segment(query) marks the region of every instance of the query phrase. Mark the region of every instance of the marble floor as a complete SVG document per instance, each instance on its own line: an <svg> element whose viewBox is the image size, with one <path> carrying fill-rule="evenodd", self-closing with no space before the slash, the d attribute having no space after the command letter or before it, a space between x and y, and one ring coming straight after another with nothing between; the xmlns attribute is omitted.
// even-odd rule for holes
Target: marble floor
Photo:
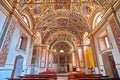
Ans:
<svg viewBox="0 0 120 80"><path fill-rule="evenodd" d="M57 80L68 80L67 74L69 73L57 73L58 77L57 76Z"/></svg>
<svg viewBox="0 0 120 80"><path fill-rule="evenodd" d="M57 77L57 80L68 80L68 78L66 77Z"/></svg>

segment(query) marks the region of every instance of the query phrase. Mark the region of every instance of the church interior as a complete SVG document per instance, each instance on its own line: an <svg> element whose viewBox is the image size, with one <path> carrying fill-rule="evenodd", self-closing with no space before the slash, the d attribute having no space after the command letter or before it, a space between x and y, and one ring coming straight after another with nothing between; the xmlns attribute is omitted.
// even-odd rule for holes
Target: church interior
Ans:
<svg viewBox="0 0 120 80"><path fill-rule="evenodd" d="M118 80L120 76L120 0L0 0L0 80L109 80L113 79L114 80Z"/></svg>

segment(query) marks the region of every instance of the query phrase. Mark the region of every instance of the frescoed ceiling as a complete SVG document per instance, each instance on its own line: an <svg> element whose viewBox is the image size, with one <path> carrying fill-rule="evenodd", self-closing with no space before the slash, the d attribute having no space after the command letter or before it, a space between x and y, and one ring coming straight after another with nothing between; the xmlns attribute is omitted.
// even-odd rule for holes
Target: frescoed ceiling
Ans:
<svg viewBox="0 0 120 80"><path fill-rule="evenodd" d="M50 45L50 49L52 49L52 47L56 47L59 46L59 47L55 49L61 50L59 49L65 49L60 46L67 46L65 51L67 51L76 47L75 45L79 45L82 44L83 36L84 33L87 32L89 33L90 29L90 27L93 25L91 24L95 15L96 14L100 11L104 13L108 8L110 6L114 4L117 0L7 0L11 5L15 6L18 11L23 15L23 13L27 13L32 20L31 23L33 23L33 29L35 34L39 32L41 35L41 41L37 41L40 42L42 43L40 44L46 44Z"/></svg>

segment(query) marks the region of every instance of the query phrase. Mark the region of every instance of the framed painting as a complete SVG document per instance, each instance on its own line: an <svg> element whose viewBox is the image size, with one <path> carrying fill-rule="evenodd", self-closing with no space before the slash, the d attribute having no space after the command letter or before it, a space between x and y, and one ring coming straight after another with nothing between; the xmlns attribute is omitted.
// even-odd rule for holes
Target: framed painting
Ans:
<svg viewBox="0 0 120 80"><path fill-rule="evenodd" d="M58 63L58 56L59 55L55 54L53 56L53 63L56 64Z"/></svg>

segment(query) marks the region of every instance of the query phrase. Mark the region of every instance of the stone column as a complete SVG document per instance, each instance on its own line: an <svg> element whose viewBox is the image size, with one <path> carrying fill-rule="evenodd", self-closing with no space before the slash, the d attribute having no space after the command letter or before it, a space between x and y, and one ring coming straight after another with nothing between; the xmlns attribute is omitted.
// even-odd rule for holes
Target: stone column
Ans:
<svg viewBox="0 0 120 80"><path fill-rule="evenodd" d="M84 71L86 74L87 72L87 66L85 58L84 47L85 46L80 46L82 51L83 59L84 67L83 65Z"/></svg>
<svg viewBox="0 0 120 80"><path fill-rule="evenodd" d="M39 73L40 67L40 46L39 45L35 45L34 48L34 53L33 51L34 55L33 57L35 57L35 64L34 69L34 73Z"/></svg>
<svg viewBox="0 0 120 80"><path fill-rule="evenodd" d="M76 54L73 50L72 52L72 63L73 67L76 67L76 58L75 55L76 57L75 53Z"/></svg>
<svg viewBox="0 0 120 80"><path fill-rule="evenodd" d="M82 46L78 47L77 48L77 54L79 62L79 67L80 71L83 71L84 72L85 65L84 52Z"/></svg>
<svg viewBox="0 0 120 80"><path fill-rule="evenodd" d="M79 48L77 47L76 51L75 49L76 59L77 67L77 71L80 71L80 59L79 52Z"/></svg>
<svg viewBox="0 0 120 80"><path fill-rule="evenodd" d="M48 67L48 45L42 45L44 44L40 45L41 49L40 56L40 68L44 68L44 69Z"/></svg>

